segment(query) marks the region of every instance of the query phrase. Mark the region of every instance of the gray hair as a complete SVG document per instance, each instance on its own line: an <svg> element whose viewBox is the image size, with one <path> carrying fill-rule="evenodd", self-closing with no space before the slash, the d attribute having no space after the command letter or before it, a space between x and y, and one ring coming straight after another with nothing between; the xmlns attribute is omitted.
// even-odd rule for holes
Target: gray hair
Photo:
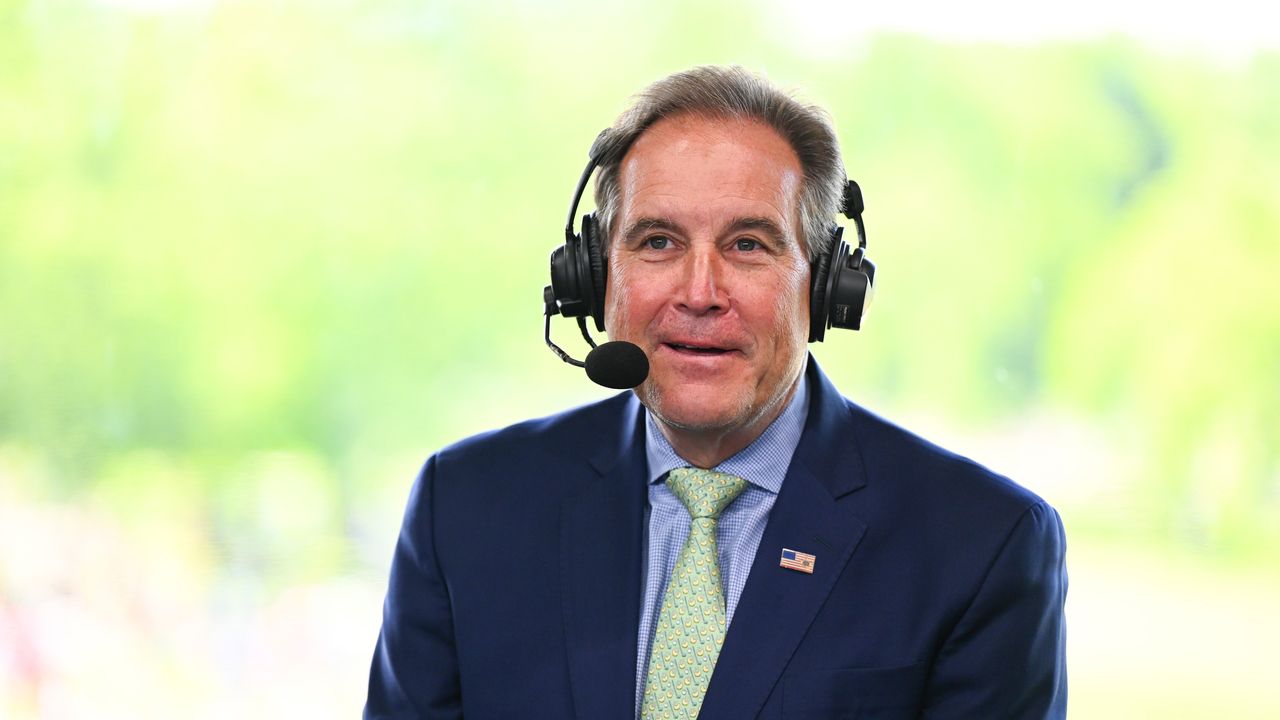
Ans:
<svg viewBox="0 0 1280 720"><path fill-rule="evenodd" d="M639 93L602 140L594 193L597 219L605 248L609 246L620 202L619 166L629 147L644 131L661 119L687 114L700 115L716 119L751 119L769 126L786 139L798 157L803 173L799 201L802 238L811 260L828 251L829 230L842 203L845 178L837 138L826 112L818 106L803 104L762 77L737 66L700 66L662 78Z"/></svg>

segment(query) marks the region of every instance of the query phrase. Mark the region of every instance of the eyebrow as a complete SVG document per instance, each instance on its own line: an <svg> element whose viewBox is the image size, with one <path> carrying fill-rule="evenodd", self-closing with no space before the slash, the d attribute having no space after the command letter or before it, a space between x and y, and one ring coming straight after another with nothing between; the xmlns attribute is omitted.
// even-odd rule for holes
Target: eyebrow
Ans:
<svg viewBox="0 0 1280 720"><path fill-rule="evenodd" d="M623 235L624 244L631 244L641 236L655 230L665 231L680 234L681 229L678 224L665 218L653 217L640 217L629 226Z"/></svg>
<svg viewBox="0 0 1280 720"><path fill-rule="evenodd" d="M774 242L781 245L786 243L786 236L781 227L771 219L764 217L747 217L738 219L730 226L730 232L735 233L750 230L758 231L768 236Z"/></svg>
<svg viewBox="0 0 1280 720"><path fill-rule="evenodd" d="M732 234L750 230L754 230L763 233L776 243L781 244L786 244L786 235L776 222L766 217L760 216L737 218L729 227L728 234ZM642 235L654 231L664 231L681 234L682 230L679 224L666 218L656 217L641 217L634 221L626 230L623 235L623 242L629 244L636 240Z"/></svg>

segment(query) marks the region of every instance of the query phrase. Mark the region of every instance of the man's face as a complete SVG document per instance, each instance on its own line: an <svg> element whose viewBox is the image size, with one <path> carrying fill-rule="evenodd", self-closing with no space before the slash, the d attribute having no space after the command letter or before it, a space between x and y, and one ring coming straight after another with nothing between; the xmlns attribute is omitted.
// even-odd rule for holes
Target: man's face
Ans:
<svg viewBox="0 0 1280 720"><path fill-rule="evenodd" d="M688 115L660 120L638 137L622 161L619 174L621 198L611 237L605 319L610 338L639 344L651 361L650 377L636 390L646 406L668 425L682 429L723 434L764 429L758 425L775 417L803 368L807 336L809 265L799 238L799 195L802 172L796 153L775 130L753 121L720 120Z"/></svg>

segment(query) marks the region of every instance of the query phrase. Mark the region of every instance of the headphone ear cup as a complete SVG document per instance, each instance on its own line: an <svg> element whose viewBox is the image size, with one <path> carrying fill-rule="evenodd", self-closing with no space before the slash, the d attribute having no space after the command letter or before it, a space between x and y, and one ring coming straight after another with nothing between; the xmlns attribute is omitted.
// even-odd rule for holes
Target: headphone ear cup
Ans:
<svg viewBox="0 0 1280 720"><path fill-rule="evenodd" d="M859 330L862 317L866 310L873 291L874 264L866 258L863 248L858 247L846 258L841 258L838 269L834 270L828 291L827 301L830 307L830 326L846 329Z"/></svg>
<svg viewBox="0 0 1280 720"><path fill-rule="evenodd" d="M589 275L584 280L584 295L591 301L590 314L595 322L597 330L601 332L605 331L603 316L607 275L607 271L599 235L599 229L594 212L583 217L582 226L582 243L589 266Z"/></svg>
<svg viewBox="0 0 1280 720"><path fill-rule="evenodd" d="M841 238L843 229L838 226L831 233L828 252L818 257L811 265L810 325L809 342L822 342L825 336L825 331L829 324L827 307L829 280L830 274L833 270L835 259L840 255L842 245L847 253L847 246Z"/></svg>

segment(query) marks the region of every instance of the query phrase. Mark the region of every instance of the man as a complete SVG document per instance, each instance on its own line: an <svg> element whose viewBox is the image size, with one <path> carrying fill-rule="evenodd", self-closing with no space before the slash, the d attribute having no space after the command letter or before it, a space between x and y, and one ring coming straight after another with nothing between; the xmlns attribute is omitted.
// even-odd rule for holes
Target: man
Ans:
<svg viewBox="0 0 1280 720"><path fill-rule="evenodd" d="M370 681L366 718L1062 718L1065 714L1063 529L1055 511L1024 488L913 436L842 398L808 355L811 261L827 252L843 179L835 136L823 116L738 68L699 68L665 78L646 90L613 128L601 157L596 200L607 268L602 317L611 339L636 343L650 359L651 372L634 393L463 441L428 460L411 494L398 544Z"/></svg>

